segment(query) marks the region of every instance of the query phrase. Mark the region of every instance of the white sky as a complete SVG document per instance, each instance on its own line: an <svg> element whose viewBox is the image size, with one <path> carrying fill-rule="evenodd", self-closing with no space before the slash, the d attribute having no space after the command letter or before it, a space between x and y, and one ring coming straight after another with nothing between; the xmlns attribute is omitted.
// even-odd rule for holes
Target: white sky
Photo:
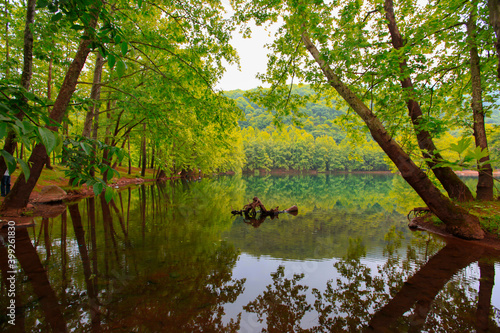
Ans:
<svg viewBox="0 0 500 333"><path fill-rule="evenodd" d="M241 72L236 65L226 67L226 73L216 87L225 91L233 90L237 89L246 90L254 88L263 84L255 77L257 73L263 73L266 71L267 57L268 50L263 46L268 43L274 38L269 36L269 32L263 27L254 26L251 26L252 32L251 38L244 39L238 32L234 32L231 44L235 47L240 57Z"/></svg>

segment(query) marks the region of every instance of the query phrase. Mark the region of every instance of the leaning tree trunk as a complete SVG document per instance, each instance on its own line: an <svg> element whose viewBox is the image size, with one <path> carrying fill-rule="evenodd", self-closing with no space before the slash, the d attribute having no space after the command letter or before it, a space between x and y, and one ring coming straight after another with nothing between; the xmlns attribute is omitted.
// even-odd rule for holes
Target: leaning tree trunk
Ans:
<svg viewBox="0 0 500 333"><path fill-rule="evenodd" d="M480 69L480 60L477 47L475 40L476 30L476 15L472 12L467 23L467 35L470 57L470 66L472 93L472 102L474 134L476 146L484 150L488 151L488 147L485 126L482 98L481 76ZM480 163L477 187L477 200L489 201L493 200L493 188L494 186L492 166L489 162L489 154L479 160Z"/></svg>
<svg viewBox="0 0 500 333"><path fill-rule="evenodd" d="M25 177L18 177L10 193L5 198L0 211L4 211L8 209L18 209L26 207L29 197L39 178L45 164L47 157L45 146L42 144L37 144L33 150L29 160L30 170L30 176L26 182ZM51 119L58 123L61 122L65 114L72 95L76 88L78 78L84 65L90 50L91 39L83 39L80 44L74 59L69 67L62 85L49 117ZM90 28L96 28L97 20L92 20ZM56 132L58 127L52 126L47 127Z"/></svg>
<svg viewBox="0 0 500 333"><path fill-rule="evenodd" d="M429 167L443 186L451 198L461 201L470 201L474 199L472 194L468 187L464 184L451 168L447 167L436 167L437 163L443 160L442 156L439 154L430 134L427 130L422 129L423 121L423 114L419 103L410 97L407 101L407 106L414 129L416 133L418 143L423 155L426 160ZM401 49L404 45L403 39L397 25L395 18L393 4L393 0L385 0L384 8L386 13L386 17L388 21L388 26L391 36L391 40L393 47L397 50ZM414 93L414 87L411 79L409 76L401 80L402 87L411 97ZM399 65L402 74L407 70L407 61L401 60Z"/></svg>
<svg viewBox="0 0 500 333"><path fill-rule="evenodd" d="M320 67L329 83L342 97L364 121L370 131L371 135L397 167L403 177L412 187L424 201L432 212L445 223L448 231L458 237L468 239L483 239L484 233L479 224L478 218L470 214L455 204L440 192L423 171L413 162L409 156L393 138L389 135L381 122L377 117L340 79L323 59L319 51L311 41L306 32L302 33L302 40L308 50Z"/></svg>
<svg viewBox="0 0 500 333"><path fill-rule="evenodd" d="M28 0L27 6L24 35L24 39L23 58L24 58L23 71L21 78L21 85L24 89L29 90L32 75L33 55L33 35L31 29L34 21L36 2L36 0ZM15 132L10 132L5 141L3 149L7 152L12 155L15 150L17 145ZM7 167L4 159L0 157L0 175L4 174ZM22 120L25 112L21 111L15 116L20 120ZM28 102L26 98L23 98L23 103L26 108Z"/></svg>
<svg viewBox="0 0 500 333"><path fill-rule="evenodd" d="M497 39L495 42L495 46L497 54L498 62L497 72L497 76L500 80L500 0L488 0L489 17L489 21L495 32Z"/></svg>

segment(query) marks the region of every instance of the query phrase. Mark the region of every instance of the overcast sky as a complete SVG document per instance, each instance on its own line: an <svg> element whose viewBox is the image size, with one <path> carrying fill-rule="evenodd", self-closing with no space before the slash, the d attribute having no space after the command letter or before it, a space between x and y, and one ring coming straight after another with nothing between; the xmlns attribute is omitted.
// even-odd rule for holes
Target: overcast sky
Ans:
<svg viewBox="0 0 500 333"><path fill-rule="evenodd" d="M232 44L236 49L240 57L241 72L236 66L228 66L225 74L223 78L216 87L226 91L238 89L245 90L255 88L261 84L260 80L255 78L256 74L265 72L266 68L268 51L263 45L269 43L272 39L267 31L262 27L252 26L252 38L248 39L243 39L239 33L234 32Z"/></svg>

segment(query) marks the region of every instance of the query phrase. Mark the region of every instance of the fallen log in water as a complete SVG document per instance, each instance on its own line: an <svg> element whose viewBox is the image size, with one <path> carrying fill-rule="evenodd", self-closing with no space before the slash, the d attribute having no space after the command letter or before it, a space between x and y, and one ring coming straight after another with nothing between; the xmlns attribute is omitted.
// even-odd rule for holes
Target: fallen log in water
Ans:
<svg viewBox="0 0 500 333"><path fill-rule="evenodd" d="M271 216L286 212L296 215L298 211L298 207L295 205L287 209L280 211L278 206L269 210L267 210L258 197L254 197L252 201L248 204L244 205L243 209L238 211L239 210L233 210L232 213L234 215L239 214L237 215L242 215L242 214L254 216L256 215L256 208L259 208L261 215Z"/></svg>

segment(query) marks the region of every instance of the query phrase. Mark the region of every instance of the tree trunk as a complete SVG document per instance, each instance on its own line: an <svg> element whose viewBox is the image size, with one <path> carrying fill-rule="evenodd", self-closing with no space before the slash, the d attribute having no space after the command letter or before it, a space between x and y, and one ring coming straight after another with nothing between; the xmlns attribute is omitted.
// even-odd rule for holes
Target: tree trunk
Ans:
<svg viewBox="0 0 500 333"><path fill-rule="evenodd" d="M31 27L34 21L36 2L36 0L28 0L26 14L24 35L23 58L24 59L23 70L21 78L21 86L27 90L29 90L32 74L33 52L33 37ZM17 147L16 136L14 132L9 132L4 144L4 150L12 155ZM4 159L0 157L0 175L4 174L7 167ZM20 111L16 116L20 120L22 120L24 116L24 112ZM25 108L27 104L27 99L23 97Z"/></svg>
<svg viewBox="0 0 500 333"><path fill-rule="evenodd" d="M132 164L130 150L130 137L128 134L127 138L128 146L129 159L128 157L128 173L130 176L132 169Z"/></svg>
<svg viewBox="0 0 500 333"><path fill-rule="evenodd" d="M495 45L496 50L498 59L497 76L500 80L500 0L488 0L489 17L489 21L495 32L497 39Z"/></svg>
<svg viewBox="0 0 500 333"><path fill-rule="evenodd" d="M47 100L49 100L50 101L52 97L52 75L53 61L51 58L49 61L48 75L47 84ZM51 170L53 169L51 165L51 162L50 157L48 154L46 164L46 168ZM50 108L49 106L48 111L50 114Z"/></svg>
<svg viewBox="0 0 500 333"><path fill-rule="evenodd" d="M50 101L52 98L52 79L53 63L53 59L50 59L49 62L48 74L47 85L47 99ZM49 108L49 113L50 111L50 106Z"/></svg>
<svg viewBox="0 0 500 333"><path fill-rule="evenodd" d="M329 83L343 98L363 120L370 131L371 135L397 167L403 177L412 187L424 201L433 213L446 224L447 230L455 236L467 239L480 239L484 238L484 233L479 224L478 218L468 213L463 209L456 205L441 193L439 189L433 184L427 176L411 159L408 155L394 139L389 135L381 122L371 111L339 78L322 58L319 51L312 42L305 31L302 36L303 42L308 50L320 67Z"/></svg>
<svg viewBox="0 0 500 333"><path fill-rule="evenodd" d="M92 127L93 122L95 118L95 115L99 113L99 104L101 89L101 85L102 71L104 63L104 60L99 51L96 56L96 60L95 64L93 82L90 97L92 101L92 105L90 106L85 119L83 131L82 136L90 138Z"/></svg>
<svg viewBox="0 0 500 333"><path fill-rule="evenodd" d="M474 135L476 146L484 150L488 151L488 147L485 126L482 98L481 76L480 69L480 60L477 47L475 40L476 30L476 14L472 12L467 23L467 35L470 57L470 66L472 93L472 103ZM489 154L479 160L481 164L479 167L479 173L477 187L477 200L489 201L493 200L493 187L494 187L492 166L489 162ZM472 11L477 10L477 6L472 6Z"/></svg>
<svg viewBox="0 0 500 333"><path fill-rule="evenodd" d="M26 207L29 197L39 178L47 158L47 154L45 148L42 144L37 144L33 150L32 154L29 160L30 170L30 176L26 182L25 177L18 177L10 193L6 196L0 209L0 211L4 211L8 209L18 209ZM73 93L76 88L78 78L82 69L85 64L86 59L90 50L89 46L92 41L89 39L83 39L80 43L78 50L73 61L68 69L64 80L56 100L49 116L53 120L58 123L62 121ZM96 28L97 20L91 21L91 28ZM47 126L50 130L57 131L57 127L53 126Z"/></svg>
<svg viewBox="0 0 500 333"><path fill-rule="evenodd" d="M9 2L8 0L4 0L4 15L6 19L5 26L5 62L8 64L10 60L10 54L9 35L9 21L10 23L9 16ZM10 66L8 65L6 66L5 75L5 79L8 80L10 75Z"/></svg>
<svg viewBox="0 0 500 333"><path fill-rule="evenodd" d="M106 114L107 122L105 130L105 144L107 145L111 145L112 141L111 136L111 115L112 109L111 104L111 100L112 99L108 98ZM109 159L109 151L106 147L105 149L103 149L102 163L108 166L112 165ZM102 174L103 179L107 184L107 176L108 172L106 171Z"/></svg>
<svg viewBox="0 0 500 333"><path fill-rule="evenodd" d="M144 123L143 126L143 133L141 146L142 156L142 160L141 177L145 177L147 164L147 158L146 139L146 123Z"/></svg>
<svg viewBox="0 0 500 333"><path fill-rule="evenodd" d="M154 147L153 145L152 150L151 159L150 168L153 169L154 169L154 165L155 151Z"/></svg>
<svg viewBox="0 0 500 333"><path fill-rule="evenodd" d="M404 91L410 95L407 101L407 106L417 139L419 146L422 151L423 157L427 160L427 164L432 171L443 186L451 198L461 201L470 201L474 199L472 194L468 187L464 184L451 168L447 167L441 167L435 168L436 164L443 160L442 156L439 154L430 134L427 130L422 130L423 116L421 108L418 102L411 98L414 93L414 87L411 78L408 76L400 81ZM388 21L388 27L391 35L391 39L393 47L398 50L404 46L403 39L398 28L395 18L393 4L393 0L385 0L384 8L386 12L386 17ZM400 64L401 74L407 71L407 64L405 60L401 60Z"/></svg>
<svg viewBox="0 0 500 333"><path fill-rule="evenodd" d="M31 30L34 19L36 7L36 0L28 0L27 5L26 19L25 23L24 38L24 47L23 54L24 58L23 71L21 78L21 85L27 90L29 90L31 80L32 76L33 56L33 35Z"/></svg>

